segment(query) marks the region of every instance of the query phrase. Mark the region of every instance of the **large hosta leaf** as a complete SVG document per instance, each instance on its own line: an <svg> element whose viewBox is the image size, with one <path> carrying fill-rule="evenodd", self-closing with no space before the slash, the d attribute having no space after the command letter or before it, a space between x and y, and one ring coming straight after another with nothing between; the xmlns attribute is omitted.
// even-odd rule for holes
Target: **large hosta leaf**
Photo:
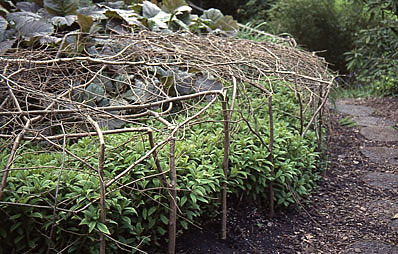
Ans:
<svg viewBox="0 0 398 254"><path fill-rule="evenodd" d="M60 16L64 16L74 14L76 14L76 10L78 9L79 4L79 0L45 0L43 1L44 7L49 13Z"/></svg>
<svg viewBox="0 0 398 254"><path fill-rule="evenodd" d="M166 12L170 13L174 13L176 9L183 6L187 6L187 2L186 4L185 0L163 0L163 4L162 9L163 10Z"/></svg>
<svg viewBox="0 0 398 254"><path fill-rule="evenodd" d="M29 38L36 37L50 35L54 33L54 29L53 25L43 20L41 20L41 16L37 14L29 12L15 12L7 15L8 20L13 23L19 35L26 39L31 39Z"/></svg>
<svg viewBox="0 0 398 254"><path fill-rule="evenodd" d="M29 39L33 37L37 37L50 35L54 33L54 29L53 25L45 21L40 20L38 21L34 21L26 23L18 29L18 31L23 38Z"/></svg>
<svg viewBox="0 0 398 254"><path fill-rule="evenodd" d="M203 19L207 19L213 21L211 22L215 24L224 16L221 11L217 9L211 8L212 9L205 10L201 16L199 16Z"/></svg>
<svg viewBox="0 0 398 254"><path fill-rule="evenodd" d="M142 10L142 15L146 18L152 18L156 16L161 10L158 6L148 1L144 1L143 3Z"/></svg>
<svg viewBox="0 0 398 254"><path fill-rule="evenodd" d="M142 26L142 24L140 21L140 15L139 15L135 12L131 10L118 9L109 7L104 5L100 5L98 6L103 7L107 10L106 11L105 15L109 18L119 18L123 20L129 25L135 25Z"/></svg>
<svg viewBox="0 0 398 254"><path fill-rule="evenodd" d="M16 2L16 7L24 11L36 13L41 8L38 4L30 2L18 2L17 4Z"/></svg>
<svg viewBox="0 0 398 254"><path fill-rule="evenodd" d="M14 40L7 40L0 42L0 53L3 53L12 47L13 44L15 43L16 39L12 39Z"/></svg>
<svg viewBox="0 0 398 254"><path fill-rule="evenodd" d="M4 37L5 37L4 34L7 28L8 24L7 20L5 20L1 15L0 18L0 42L3 41Z"/></svg>
<svg viewBox="0 0 398 254"><path fill-rule="evenodd" d="M106 10L104 7L96 6L98 5L88 6L90 7L80 8L77 12L85 16L89 16L93 18L94 21L97 21L107 19L106 14L105 16Z"/></svg>
<svg viewBox="0 0 398 254"><path fill-rule="evenodd" d="M237 31L238 29L238 25L237 21L232 18L234 17L227 15L229 16L224 16L220 19L218 20L216 24L217 28L218 28L224 31Z"/></svg>
<svg viewBox="0 0 398 254"><path fill-rule="evenodd" d="M7 15L7 17L8 21L14 24L17 29L25 24L33 21L37 21L41 19L42 17L39 15L35 13L23 11L24 12L14 12Z"/></svg>
<svg viewBox="0 0 398 254"><path fill-rule="evenodd" d="M205 10L201 16L202 19L210 21L211 22L206 22L208 26L212 29L219 29L223 31L229 31L236 32L238 29L238 23L231 17L233 16L224 16L221 11L217 9L212 8L208 10Z"/></svg>
<svg viewBox="0 0 398 254"><path fill-rule="evenodd" d="M70 26L77 20L77 16L75 15L69 15L65 16L57 16L53 17L50 19L51 23L55 25L56 26L62 26L67 25L65 26Z"/></svg>
<svg viewBox="0 0 398 254"><path fill-rule="evenodd" d="M83 32L89 32L94 22L93 23L93 18L90 16L85 16L79 13L77 15L78 19L79 27L80 25L80 30Z"/></svg>

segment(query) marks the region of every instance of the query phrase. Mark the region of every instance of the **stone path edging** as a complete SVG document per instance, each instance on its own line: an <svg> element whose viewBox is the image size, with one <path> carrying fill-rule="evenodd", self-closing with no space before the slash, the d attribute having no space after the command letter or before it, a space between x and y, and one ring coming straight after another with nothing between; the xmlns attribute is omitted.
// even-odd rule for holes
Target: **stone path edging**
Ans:
<svg viewBox="0 0 398 254"><path fill-rule="evenodd" d="M352 116L351 120L355 122L361 127L360 132L367 140L379 142L398 142L398 131L390 126L394 126L394 122L371 115L377 110L371 107L359 105L355 105L353 100L340 100L336 102L336 111ZM366 254L398 254L398 247L392 244L382 242L378 240L362 240L358 239L359 241L352 244L345 249L345 254L355 254L359 253ZM398 228L398 220L391 220L392 216L398 212L398 207L397 200L376 200L372 203L368 204L367 211L371 214L380 214L374 219L388 223L390 229L396 231ZM372 147L364 146L360 148L362 154L375 163L383 164L398 165L398 149L381 146L381 147L374 146ZM363 177L364 183L377 188L387 190L398 191L398 174L379 172L370 172Z"/></svg>

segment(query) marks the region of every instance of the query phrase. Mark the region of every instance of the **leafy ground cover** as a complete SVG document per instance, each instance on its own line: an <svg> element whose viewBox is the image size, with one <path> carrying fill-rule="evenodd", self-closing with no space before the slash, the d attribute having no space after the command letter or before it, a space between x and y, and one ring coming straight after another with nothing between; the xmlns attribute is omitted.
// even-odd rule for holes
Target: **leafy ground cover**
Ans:
<svg viewBox="0 0 398 254"><path fill-rule="evenodd" d="M88 137L66 144L65 150L47 151L45 147L29 142L24 143L14 163L14 170L8 179L8 187L3 200L11 206L3 206L2 222L9 231L1 231L2 250L6 252L13 249L19 251L31 249L42 253L49 246L40 235L55 229L54 248L68 247L68 252L97 252L96 238L100 231L113 237L119 242L132 246L141 246L145 249L150 243L163 242L168 227L168 205L167 192L163 187L162 181L157 177L157 164L153 158L138 165L132 173L121 179L119 185L107 189L107 226L100 221L100 207L97 202L99 181L92 170L98 162L96 155L99 151L92 138ZM268 108L263 106L264 97L251 91L245 91L245 97L252 98L250 107L238 100L235 113L231 146L230 169L228 184L231 197L235 200L248 200L263 207L267 207L269 181L273 182L276 207L286 207L309 198L320 172L316 168L319 157L317 137L311 130L302 138L300 134L300 118L291 116L299 113L296 93L281 82L274 87L274 109L277 113L274 119L274 138L273 165L269 160L270 151L263 145L269 143L269 123ZM222 170L223 146L222 118L218 113L223 110L219 104L209 110L206 122L196 124L179 138L184 140L177 143L176 150L178 181L178 202L179 212L183 217L179 221L178 230L187 230L201 215L214 216L219 214L220 205L218 201L224 179ZM131 134L116 134L106 137L108 155L104 165L104 178L111 179L135 162L144 153L151 149L149 140L144 137ZM42 209L53 202L55 193L61 212L56 216L57 226L54 227L53 209ZM157 154L161 167L167 169L168 149L163 149ZM5 167L10 149L4 149L1 154L1 166ZM135 150L128 149L132 142L140 139L139 145L135 145ZM107 247L115 252L118 248L117 243L112 243ZM152 122L153 128L161 128L160 123ZM76 161L74 155L84 160L87 164ZM67 240L62 232L67 232L72 235ZM13 206L12 203L25 204L27 206ZM271 175L271 164L275 173ZM258 136L254 135L253 129L257 132Z"/></svg>

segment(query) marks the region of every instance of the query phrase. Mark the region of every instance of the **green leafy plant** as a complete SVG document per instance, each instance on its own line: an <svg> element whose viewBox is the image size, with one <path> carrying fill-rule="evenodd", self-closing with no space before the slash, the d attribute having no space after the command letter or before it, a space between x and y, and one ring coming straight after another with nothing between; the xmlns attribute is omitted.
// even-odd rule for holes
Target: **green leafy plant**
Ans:
<svg viewBox="0 0 398 254"><path fill-rule="evenodd" d="M270 22L270 28L276 33L288 33L292 35L301 46L312 51L317 51L319 55L324 57L331 65L330 67L343 73L347 72L344 53L352 49L355 35L361 29L366 28L368 24L367 15L362 13L363 4L346 1L306 0L280 0L269 10Z"/></svg>
<svg viewBox="0 0 398 254"><path fill-rule="evenodd" d="M359 125L354 121L353 121L351 117L347 116L348 117L345 117L339 120L339 123L344 126L351 127L355 127Z"/></svg>
<svg viewBox="0 0 398 254"><path fill-rule="evenodd" d="M31 251L42 253L50 246L55 249L62 249L68 246L68 253L97 253L97 241L101 232L126 245L143 248L153 248L153 243L163 243L166 237L169 209L169 195L161 177L157 176L158 170L154 158L148 158L106 189L106 224L100 221L99 190L99 179L95 170L98 163L97 155L99 150L95 139L87 137L66 144L66 150L83 159L85 164L62 151L42 151L38 144L26 142L19 151L14 164L14 170L10 173L4 199L5 203L0 205L0 222L8 231L0 229L3 253ZM264 104L265 96L249 89L237 100L234 114L231 141L230 174L227 184L231 196L243 197L265 205L268 198L267 189L269 181L273 181L277 206L284 207L309 198L319 176L319 171L315 169L319 158L315 133L309 130L303 138L299 133L300 125L296 95L287 83L278 83L273 86L274 109L276 113L274 120L274 130L275 134L273 164L269 160L269 125L268 108ZM219 200L224 180L223 165L223 121L221 105L217 104L209 109L206 116L207 121L199 122L179 134L176 149L178 224L177 230L181 232L204 216L217 216L220 206ZM152 148L146 136L138 137L130 132L105 136L106 160L104 166L104 179L111 179L123 171ZM168 146L158 151L159 164L164 170L168 170ZM106 245L110 253L121 251L114 241L108 240ZM0 166L4 167L9 151L5 149L0 152ZM160 122L148 120L153 129L161 129ZM174 120L179 123L185 116L176 116ZM244 102L251 97L250 107ZM157 133L154 138L162 138L162 133ZM273 165L275 174L270 174ZM58 195L55 203L55 194L58 189ZM54 215L55 204L58 209Z"/></svg>
<svg viewBox="0 0 398 254"><path fill-rule="evenodd" d="M29 42L29 45L42 44L60 45L65 34L76 30L76 25L80 25L80 31L93 34L108 34L112 32L125 33L129 30L121 26L125 25L131 29L147 27L153 31L173 32L183 30L198 33L210 33L214 32L228 36L235 35L238 29L237 22L230 16L224 16L219 10L213 9L207 11L200 17L191 13L192 9L188 6L184 0L165 0L160 7L149 1L104 2L96 3L89 1L65 0L60 1L44 0L41 5L36 3L21 1L14 5L8 6L8 10L3 7L7 14L5 18L0 16L0 53L8 50L19 40ZM66 41L73 49L77 48L77 37L71 35L72 40ZM91 44L95 44L95 40L91 40Z"/></svg>

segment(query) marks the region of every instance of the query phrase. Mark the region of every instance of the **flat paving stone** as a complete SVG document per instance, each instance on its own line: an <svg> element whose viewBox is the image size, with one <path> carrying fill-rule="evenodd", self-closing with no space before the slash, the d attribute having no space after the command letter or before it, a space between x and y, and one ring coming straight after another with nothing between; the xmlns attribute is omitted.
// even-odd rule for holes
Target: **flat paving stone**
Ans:
<svg viewBox="0 0 398 254"><path fill-rule="evenodd" d="M368 207L366 208L366 212L370 214L375 218L380 221L383 221L387 223L393 231L397 231L398 229L398 221L397 219L393 220L393 216L398 213L398 200L378 200L368 204Z"/></svg>
<svg viewBox="0 0 398 254"><path fill-rule="evenodd" d="M398 249L395 245L387 243L385 243L377 241L361 241L355 243L351 245L347 248L345 253L348 254L398 254Z"/></svg>
<svg viewBox="0 0 398 254"><path fill-rule="evenodd" d="M397 142L398 140L398 131L390 127L382 127L371 126L367 127L360 128L360 132L366 139L374 141L387 142Z"/></svg>
<svg viewBox="0 0 398 254"><path fill-rule="evenodd" d="M389 164L398 165L398 149L396 148L380 147L362 147L360 150L362 154L374 162Z"/></svg>
<svg viewBox="0 0 398 254"><path fill-rule="evenodd" d="M363 179L366 183L372 186L378 187L378 188L391 190L393 189L398 190L398 175L396 174L388 173L376 172L373 172L366 174Z"/></svg>
<svg viewBox="0 0 398 254"><path fill-rule="evenodd" d="M367 116L356 116L352 118L352 121L356 122L358 125L367 127L370 126L375 126L382 127L393 126L395 125L394 121L388 120L383 119L379 117Z"/></svg>
<svg viewBox="0 0 398 254"><path fill-rule="evenodd" d="M355 105L345 103L347 102L342 101L338 101L337 103L336 101L336 110L341 113L348 114L354 116L368 116L375 112L375 109L367 106Z"/></svg>

